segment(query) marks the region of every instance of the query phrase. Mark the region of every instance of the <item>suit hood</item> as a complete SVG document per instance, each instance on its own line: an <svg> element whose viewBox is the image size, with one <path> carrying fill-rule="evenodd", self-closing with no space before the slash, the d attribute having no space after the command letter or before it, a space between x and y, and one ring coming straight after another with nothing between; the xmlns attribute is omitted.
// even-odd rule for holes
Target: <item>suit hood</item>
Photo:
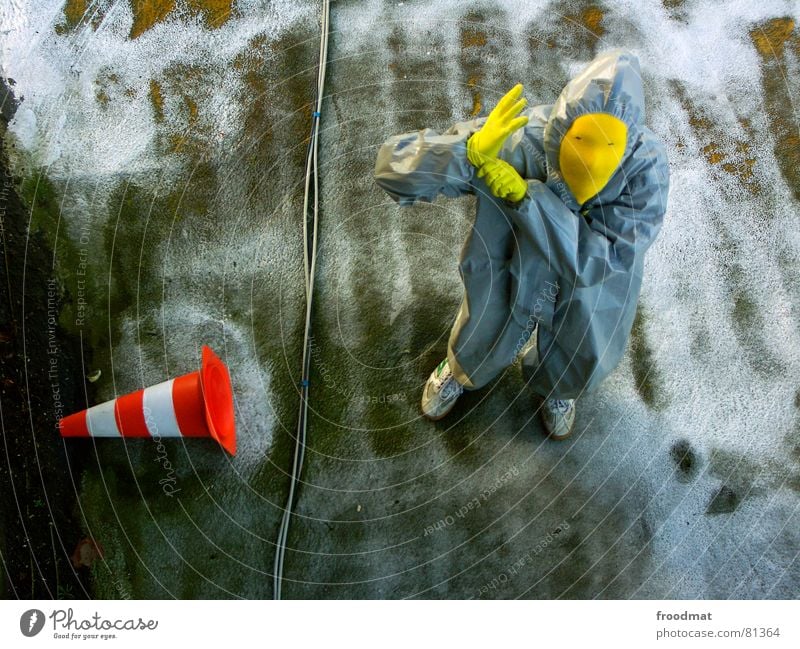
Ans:
<svg viewBox="0 0 800 649"><path fill-rule="evenodd" d="M619 168L624 168L627 159L644 126L645 110L640 68L638 58L628 51L619 49L600 54L578 75L565 86L553 106L544 130L543 139L548 171L547 183L567 204L576 209L578 204L567 187L559 166L559 152L562 140L576 118L589 113L607 113L623 121L628 128L626 146ZM605 188L597 196L603 196Z"/></svg>

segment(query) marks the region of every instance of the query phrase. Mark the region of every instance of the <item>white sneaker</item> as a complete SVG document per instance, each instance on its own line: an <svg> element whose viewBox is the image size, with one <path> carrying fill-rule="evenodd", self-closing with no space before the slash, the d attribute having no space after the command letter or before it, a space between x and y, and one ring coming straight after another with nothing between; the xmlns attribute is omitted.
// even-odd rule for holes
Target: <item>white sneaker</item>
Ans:
<svg viewBox="0 0 800 649"><path fill-rule="evenodd" d="M549 437L556 440L561 440L567 438L572 432L574 424L576 411L575 403L574 399L565 400L559 399L548 399L541 405L541 414L542 420Z"/></svg>
<svg viewBox="0 0 800 649"><path fill-rule="evenodd" d="M422 413L429 419L435 421L440 420L448 414L463 391L463 387L455 380L446 358L435 368L424 387L421 403Z"/></svg>

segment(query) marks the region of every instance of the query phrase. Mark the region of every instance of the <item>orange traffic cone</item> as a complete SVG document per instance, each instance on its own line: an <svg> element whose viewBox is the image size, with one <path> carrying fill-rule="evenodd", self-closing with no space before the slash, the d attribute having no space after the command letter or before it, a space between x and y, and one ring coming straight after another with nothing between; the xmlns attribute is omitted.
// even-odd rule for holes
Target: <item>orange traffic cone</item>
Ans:
<svg viewBox="0 0 800 649"><path fill-rule="evenodd" d="M153 438L176 437L211 437L233 456L236 452L236 439L232 387L227 367L208 346L202 346L202 365L200 370L115 399L61 419L59 425L62 437L138 437Z"/></svg>

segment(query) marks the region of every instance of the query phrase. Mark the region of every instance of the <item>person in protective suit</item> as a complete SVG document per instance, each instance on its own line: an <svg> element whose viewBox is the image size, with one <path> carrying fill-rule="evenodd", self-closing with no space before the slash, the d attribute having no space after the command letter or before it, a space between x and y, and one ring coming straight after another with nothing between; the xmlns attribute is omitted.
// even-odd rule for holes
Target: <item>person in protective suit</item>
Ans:
<svg viewBox="0 0 800 649"><path fill-rule="evenodd" d="M441 134L429 129L390 137L378 150L375 181L400 205L468 194L476 195L477 215L458 264L465 291L449 340L447 357L434 369L423 390L422 411L429 419L444 418L464 389L480 389L521 356L523 375L531 389L544 400L541 410L544 426L552 438L564 438L572 432L577 397L603 380L621 360L631 330L642 281L644 254L659 232L666 206L669 174L665 148L644 124L645 113L639 62L633 54L617 49L600 55L565 87L554 104L526 108L520 84L507 93L487 117L457 123Z"/></svg>

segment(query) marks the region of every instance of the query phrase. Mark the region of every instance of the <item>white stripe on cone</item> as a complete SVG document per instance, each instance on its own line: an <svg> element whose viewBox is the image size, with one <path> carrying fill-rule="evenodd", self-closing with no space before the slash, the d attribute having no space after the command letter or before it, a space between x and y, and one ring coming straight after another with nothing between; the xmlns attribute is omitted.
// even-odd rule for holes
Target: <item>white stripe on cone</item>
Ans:
<svg viewBox="0 0 800 649"><path fill-rule="evenodd" d="M115 415L115 409L116 399L94 406L86 411L86 423L89 433L93 437L121 437L122 435L117 426Z"/></svg>
<svg viewBox="0 0 800 649"><path fill-rule="evenodd" d="M178 424L172 398L172 392L174 379L167 381L145 389L143 397L143 407L145 422L152 437L182 437Z"/></svg>

